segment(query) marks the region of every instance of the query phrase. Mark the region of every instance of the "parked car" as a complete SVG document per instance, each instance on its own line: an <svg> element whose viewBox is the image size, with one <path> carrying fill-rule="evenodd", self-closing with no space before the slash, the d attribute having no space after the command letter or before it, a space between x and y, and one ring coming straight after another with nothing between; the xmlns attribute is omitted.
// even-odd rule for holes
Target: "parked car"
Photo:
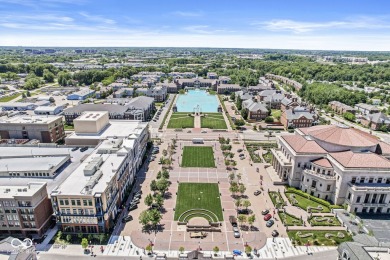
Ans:
<svg viewBox="0 0 390 260"><path fill-rule="evenodd" d="M79 150L82 152L86 151L87 149L88 151L88 147L83 147Z"/></svg>
<svg viewBox="0 0 390 260"><path fill-rule="evenodd" d="M246 215L250 214L250 210L248 209L237 209L237 213L239 214L243 214Z"/></svg>
<svg viewBox="0 0 390 260"><path fill-rule="evenodd" d="M261 191L260 190L256 190L254 193L255 196L257 196L261 194Z"/></svg>
<svg viewBox="0 0 390 260"><path fill-rule="evenodd" d="M138 205L136 204L132 204L128 207L128 211L130 211L134 210L138 208Z"/></svg>
<svg viewBox="0 0 390 260"><path fill-rule="evenodd" d="M237 227L237 220L235 216L229 216L229 221L233 227Z"/></svg>
<svg viewBox="0 0 390 260"><path fill-rule="evenodd" d="M130 216L127 216L122 219L122 223L125 223L133 220L133 217L129 215Z"/></svg>
<svg viewBox="0 0 390 260"><path fill-rule="evenodd" d="M206 132L208 131L205 130L201 131L201 133L208 133Z"/></svg>
<svg viewBox="0 0 390 260"><path fill-rule="evenodd" d="M269 212L269 210L267 209L263 210L262 210L261 214L263 215L267 215Z"/></svg>
<svg viewBox="0 0 390 260"><path fill-rule="evenodd" d="M245 154L241 153L240 155L239 153L239 157L245 157Z"/></svg>
<svg viewBox="0 0 390 260"><path fill-rule="evenodd" d="M270 227L274 224L274 220L271 219L267 221L266 224L267 227Z"/></svg>
<svg viewBox="0 0 390 260"><path fill-rule="evenodd" d="M237 152L240 153L244 150L242 149L238 149Z"/></svg>
<svg viewBox="0 0 390 260"><path fill-rule="evenodd" d="M234 227L233 230L235 239L236 238L240 238L240 233L238 227Z"/></svg>
<svg viewBox="0 0 390 260"><path fill-rule="evenodd" d="M137 193L139 194L135 194L133 198L133 200L136 199L140 199L142 195L143 194Z"/></svg>
<svg viewBox="0 0 390 260"><path fill-rule="evenodd" d="M71 151L75 151L79 149L79 147L75 147L71 149Z"/></svg>
<svg viewBox="0 0 390 260"><path fill-rule="evenodd" d="M132 200L131 203L132 204L139 204L140 203L140 199L138 198L136 198Z"/></svg>
<svg viewBox="0 0 390 260"><path fill-rule="evenodd" d="M273 230L271 234L273 237L277 237L279 234L277 230Z"/></svg>
<svg viewBox="0 0 390 260"><path fill-rule="evenodd" d="M142 194L142 190L138 190L135 194L135 195L138 194Z"/></svg>
<svg viewBox="0 0 390 260"><path fill-rule="evenodd" d="M270 214L268 214L264 216L264 220L267 221L271 219L272 217L272 215Z"/></svg>

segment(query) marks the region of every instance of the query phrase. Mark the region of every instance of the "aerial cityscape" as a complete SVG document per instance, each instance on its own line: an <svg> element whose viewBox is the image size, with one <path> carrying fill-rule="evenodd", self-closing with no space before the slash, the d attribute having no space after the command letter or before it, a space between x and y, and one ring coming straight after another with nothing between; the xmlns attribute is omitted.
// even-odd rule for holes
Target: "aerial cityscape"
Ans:
<svg viewBox="0 0 390 260"><path fill-rule="evenodd" d="M0 259L30 260L37 259L182 259L293 259L390 260L390 13L390 4L384 1L294 1L280 0L269 3L262 1L144 1L0 0Z"/></svg>

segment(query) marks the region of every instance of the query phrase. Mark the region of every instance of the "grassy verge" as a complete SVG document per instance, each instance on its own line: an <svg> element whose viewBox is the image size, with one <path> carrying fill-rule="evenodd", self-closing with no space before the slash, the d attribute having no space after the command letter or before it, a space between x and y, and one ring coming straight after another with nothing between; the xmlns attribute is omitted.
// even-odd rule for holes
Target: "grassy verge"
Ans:
<svg viewBox="0 0 390 260"><path fill-rule="evenodd" d="M279 212L279 216L284 225L289 226L302 226L303 224L303 220L293 215L289 214L285 212Z"/></svg>
<svg viewBox="0 0 390 260"><path fill-rule="evenodd" d="M233 122L230 115L228 113L226 109L226 107L223 100L219 94L218 96L219 100L223 108L223 110L227 117L229 121L231 127L234 131L236 129L236 125Z"/></svg>
<svg viewBox="0 0 390 260"><path fill-rule="evenodd" d="M312 226L341 226L341 224L337 217L331 216L323 216L325 217L319 216L311 216L313 217L309 218L309 222L311 225Z"/></svg>
<svg viewBox="0 0 390 260"><path fill-rule="evenodd" d="M270 191L269 194L270 197L276 209L277 208L282 208L285 203L284 200L279 192L274 191Z"/></svg>
<svg viewBox="0 0 390 260"><path fill-rule="evenodd" d="M176 94L174 94L173 97L173 99L164 117L162 122L159 127L159 131L160 130L162 129L169 114L175 102L176 96Z"/></svg>
<svg viewBox="0 0 390 260"><path fill-rule="evenodd" d="M202 128L217 129L227 129L227 126L224 118L222 113L206 113L205 115L201 117L201 126Z"/></svg>
<svg viewBox="0 0 390 260"><path fill-rule="evenodd" d="M0 102L8 102L22 95L22 93L17 93L19 94L15 94L13 95L0 98Z"/></svg>
<svg viewBox="0 0 390 260"><path fill-rule="evenodd" d="M187 115L190 113L173 113L169 121L167 128L179 129L182 128L193 128L194 126L194 117Z"/></svg>

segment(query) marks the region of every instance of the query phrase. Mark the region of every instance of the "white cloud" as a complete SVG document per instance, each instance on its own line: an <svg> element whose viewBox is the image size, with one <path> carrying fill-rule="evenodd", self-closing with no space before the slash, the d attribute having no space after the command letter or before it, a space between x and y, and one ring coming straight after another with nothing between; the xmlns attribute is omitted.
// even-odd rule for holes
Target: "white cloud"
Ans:
<svg viewBox="0 0 390 260"><path fill-rule="evenodd" d="M204 15L203 12L197 12L181 11L177 11L172 13L173 14L177 16L188 17L200 17Z"/></svg>
<svg viewBox="0 0 390 260"><path fill-rule="evenodd" d="M85 18L86 20L95 22L100 23L109 24L111 25L116 24L116 21L112 20L113 19L108 19L98 15L91 15L85 12L80 12L79 14Z"/></svg>
<svg viewBox="0 0 390 260"><path fill-rule="evenodd" d="M360 17L356 17L348 19L335 21L313 22L302 21L298 21L285 19L276 19L268 21L256 22L251 24L261 29L265 29L271 31L290 31L296 33L303 33L320 30L331 29L344 29L348 30L361 29L386 29L390 28L390 21L389 21L383 17L371 17L364 16Z"/></svg>
<svg viewBox="0 0 390 260"><path fill-rule="evenodd" d="M209 27L208 25L190 25L192 26L187 26L182 28L183 30L191 33L202 34L211 34L212 32Z"/></svg>

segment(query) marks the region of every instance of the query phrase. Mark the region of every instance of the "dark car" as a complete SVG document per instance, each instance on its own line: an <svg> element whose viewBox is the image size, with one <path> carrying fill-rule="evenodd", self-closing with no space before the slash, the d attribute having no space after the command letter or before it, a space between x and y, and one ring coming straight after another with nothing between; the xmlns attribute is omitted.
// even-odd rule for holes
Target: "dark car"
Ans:
<svg viewBox="0 0 390 260"><path fill-rule="evenodd" d="M139 204L140 203L140 199L138 198L139 199L136 198L132 200L131 203L132 204Z"/></svg>
<svg viewBox="0 0 390 260"><path fill-rule="evenodd" d="M88 151L88 147L83 147L79 150L82 152L86 151L87 149Z"/></svg>
<svg viewBox="0 0 390 260"><path fill-rule="evenodd" d="M138 208L138 205L136 204L132 204L128 207L128 211L130 211L134 210Z"/></svg>
<svg viewBox="0 0 390 260"><path fill-rule="evenodd" d="M229 216L229 220L231 224L233 227L237 227L237 220L235 216Z"/></svg>
<svg viewBox="0 0 390 260"><path fill-rule="evenodd" d="M272 217L272 215L270 214L268 214L264 216L264 220L267 221L271 219Z"/></svg>
<svg viewBox="0 0 390 260"><path fill-rule="evenodd" d="M260 213L263 215L267 215L269 212L269 210L267 209L264 210Z"/></svg>
<svg viewBox="0 0 390 260"><path fill-rule="evenodd" d="M271 227L274 223L275 222L271 219L267 221L266 224L267 227Z"/></svg>
<svg viewBox="0 0 390 260"><path fill-rule="evenodd" d="M71 151L75 151L79 149L79 147L75 147L71 149Z"/></svg>
<svg viewBox="0 0 390 260"><path fill-rule="evenodd" d="M242 149L238 149L237 152L240 153L244 150Z"/></svg>
<svg viewBox="0 0 390 260"><path fill-rule="evenodd" d="M279 234L277 230L273 230L271 234L273 237L277 237Z"/></svg>
<svg viewBox="0 0 390 260"><path fill-rule="evenodd" d="M256 190L254 193L255 196L257 196L261 194L261 191L260 190Z"/></svg>
<svg viewBox="0 0 390 260"><path fill-rule="evenodd" d="M239 214L243 214L246 215L250 214L250 210L248 209L237 209L237 213Z"/></svg>
<svg viewBox="0 0 390 260"><path fill-rule="evenodd" d="M140 194L142 194L142 190L138 190L135 194L135 195Z"/></svg>
<svg viewBox="0 0 390 260"><path fill-rule="evenodd" d="M125 223L133 220L133 217L129 215L130 216L127 216L122 219L122 223Z"/></svg>

